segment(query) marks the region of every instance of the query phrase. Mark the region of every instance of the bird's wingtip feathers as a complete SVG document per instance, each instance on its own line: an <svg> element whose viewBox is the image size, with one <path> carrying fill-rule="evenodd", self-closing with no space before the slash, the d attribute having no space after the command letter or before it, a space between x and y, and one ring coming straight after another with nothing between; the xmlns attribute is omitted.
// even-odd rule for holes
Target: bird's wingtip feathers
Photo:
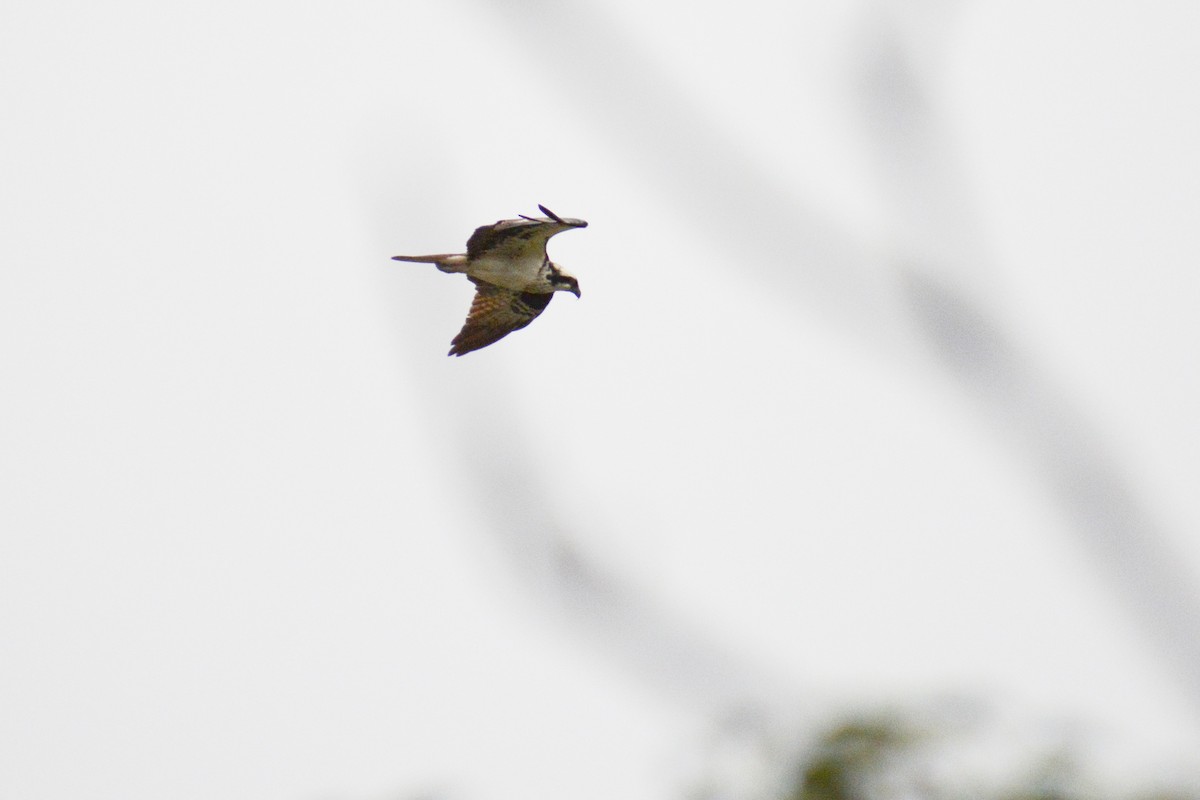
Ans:
<svg viewBox="0 0 1200 800"><path fill-rule="evenodd" d="M560 224L565 224L561 218L543 205L539 204L538 206L539 210L543 212L549 218Z"/></svg>

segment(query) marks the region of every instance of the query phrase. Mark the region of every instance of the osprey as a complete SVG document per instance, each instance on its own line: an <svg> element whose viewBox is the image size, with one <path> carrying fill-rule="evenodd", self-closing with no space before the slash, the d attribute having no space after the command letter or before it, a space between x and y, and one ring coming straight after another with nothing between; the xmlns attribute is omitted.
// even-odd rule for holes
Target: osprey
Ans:
<svg viewBox="0 0 1200 800"><path fill-rule="evenodd" d="M546 246L551 237L565 230L587 227L587 221L560 217L539 204L546 217L536 218L520 215L520 219L504 220L477 228L468 240L466 254L443 254L419 256L394 256L393 260L435 264L439 270L449 273L463 273L476 285L476 292L464 326L454 339L448 355L459 356L492 344L510 333L526 326L546 308L556 291L568 291L580 298L579 282L547 257Z"/></svg>

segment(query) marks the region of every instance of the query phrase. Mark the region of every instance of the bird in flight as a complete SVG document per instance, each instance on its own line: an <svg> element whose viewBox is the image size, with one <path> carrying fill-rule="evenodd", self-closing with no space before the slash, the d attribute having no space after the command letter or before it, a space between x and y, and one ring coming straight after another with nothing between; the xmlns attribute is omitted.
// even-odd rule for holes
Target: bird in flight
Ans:
<svg viewBox="0 0 1200 800"><path fill-rule="evenodd" d="M449 273L463 273L476 285L476 292L464 326L454 338L448 355L460 356L494 343L510 333L526 326L546 308L556 291L568 291L580 298L579 282L548 258L547 241L564 230L587 227L587 221L560 217L545 207L538 205L545 217L537 218L520 215L519 219L504 220L477 228L468 240L466 254L443 254L416 256L394 256L393 260L435 264L439 270Z"/></svg>

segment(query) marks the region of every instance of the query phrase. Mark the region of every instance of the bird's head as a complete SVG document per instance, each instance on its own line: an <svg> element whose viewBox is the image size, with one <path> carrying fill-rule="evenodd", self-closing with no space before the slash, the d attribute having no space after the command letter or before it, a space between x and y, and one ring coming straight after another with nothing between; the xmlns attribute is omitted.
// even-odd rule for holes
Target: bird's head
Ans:
<svg viewBox="0 0 1200 800"><path fill-rule="evenodd" d="M553 264L548 277L555 291L565 291L573 293L577 298L581 297L578 280L574 277L562 271L558 264Z"/></svg>

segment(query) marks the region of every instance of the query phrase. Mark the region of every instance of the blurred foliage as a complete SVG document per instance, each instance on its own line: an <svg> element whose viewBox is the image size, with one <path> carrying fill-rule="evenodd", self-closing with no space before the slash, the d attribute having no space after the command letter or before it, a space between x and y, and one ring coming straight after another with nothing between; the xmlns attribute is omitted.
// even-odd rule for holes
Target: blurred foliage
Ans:
<svg viewBox="0 0 1200 800"><path fill-rule="evenodd" d="M897 718L851 720L838 725L822 736L801 768L796 785L785 800L857 800L866 796L871 781L884 771L888 762L903 755L913 742L914 732Z"/></svg>
<svg viewBox="0 0 1200 800"><path fill-rule="evenodd" d="M1128 794L1113 794L1096 789L1065 750L1043 754L1039 761L1023 775L1013 776L1007 786L989 789L948 784L944 771L937 768L945 755L944 744L954 736L901 714L890 713L852 717L829 726L800 757L790 785L783 796L784 800L996 800L1199 800L1200 791L1152 789Z"/></svg>

